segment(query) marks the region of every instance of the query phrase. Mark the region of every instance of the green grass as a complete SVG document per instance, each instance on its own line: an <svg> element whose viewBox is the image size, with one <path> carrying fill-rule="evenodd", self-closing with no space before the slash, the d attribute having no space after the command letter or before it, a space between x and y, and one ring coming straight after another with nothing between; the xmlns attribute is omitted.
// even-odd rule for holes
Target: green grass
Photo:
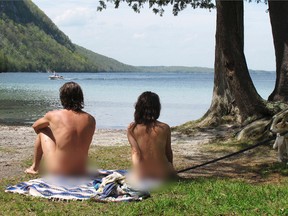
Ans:
<svg viewBox="0 0 288 216"><path fill-rule="evenodd" d="M13 148L9 147L0 147L0 152L5 153L13 153L17 152L17 150Z"/></svg>
<svg viewBox="0 0 288 216"><path fill-rule="evenodd" d="M171 183L156 191L152 192L152 197L141 202L127 203L98 203L91 201L85 201L55 202L44 199L22 196L23 195L5 193L4 190L7 185L14 184L27 180L32 177L26 176L6 179L0 181L0 215L174 215L276 215L288 215L288 178L283 176L281 183L252 184L242 181L226 178L196 178L183 180ZM90 156L91 163L97 161L98 166L107 169L130 168L130 151L128 146L122 147L96 147L91 149ZM263 167L263 171L270 173L287 171L287 166L283 165L274 165L270 167Z"/></svg>
<svg viewBox="0 0 288 216"><path fill-rule="evenodd" d="M283 176L287 176L288 178L288 163L284 163L278 162L277 163L269 164L265 164L260 167L260 174L264 177L268 176L274 173L278 173Z"/></svg>
<svg viewBox="0 0 288 216"><path fill-rule="evenodd" d="M229 153L241 150L245 148L249 147L255 143L251 142L246 142L238 141L235 139L230 139L232 140L224 141L216 141L212 143L206 144L203 147L204 150L216 153Z"/></svg>
<svg viewBox="0 0 288 216"><path fill-rule="evenodd" d="M181 125L177 126L171 128L172 131L175 131L180 132L187 135L191 135L198 131L199 127L198 129L197 127L199 123L200 121L201 123L202 118L199 119L194 121L189 121Z"/></svg>
<svg viewBox="0 0 288 216"><path fill-rule="evenodd" d="M12 194L8 194L3 192L4 187L8 182L15 183L21 179L6 180L1 182L0 203L0 207L2 214L7 215L90 215L184 215L230 215L234 214L239 215L288 215L288 209L287 205L288 195L288 182L276 185L265 184L253 185L247 183L225 179L201 179L192 180L179 182L170 184L158 191L153 192L151 198L137 203L96 203L92 201L86 201L54 202L43 199L35 198Z"/></svg>
<svg viewBox="0 0 288 216"><path fill-rule="evenodd" d="M126 169L130 168L131 164L130 150L130 146L116 146L118 147L113 146L107 147L100 147L96 146L98 147L92 147L89 151L89 161L91 165L97 165L97 167L104 169Z"/></svg>

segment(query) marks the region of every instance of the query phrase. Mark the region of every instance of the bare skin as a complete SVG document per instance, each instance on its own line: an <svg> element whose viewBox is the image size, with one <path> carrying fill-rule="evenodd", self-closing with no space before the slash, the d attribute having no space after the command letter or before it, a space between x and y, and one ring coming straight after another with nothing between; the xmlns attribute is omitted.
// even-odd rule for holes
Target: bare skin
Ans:
<svg viewBox="0 0 288 216"><path fill-rule="evenodd" d="M26 173L31 174L37 174L39 171L40 162L43 154L45 161L45 167L47 172L51 174L68 175L83 175L86 171L86 165L88 156L88 152L96 126L95 119L90 115L82 111L78 112L64 109L62 110L57 110L46 113L44 117L37 120L32 126L37 134L37 136L34 147L34 160L32 166L25 170Z"/></svg>
<svg viewBox="0 0 288 216"><path fill-rule="evenodd" d="M172 176L175 172L173 166L173 155L171 147L171 133L170 128L167 124L157 121L151 129L147 131L145 125L139 124L138 123L134 129L134 123L131 123L128 128L127 135L129 142L131 146L131 154L132 158L133 170L135 174L136 179L154 179L163 180L168 178Z"/></svg>

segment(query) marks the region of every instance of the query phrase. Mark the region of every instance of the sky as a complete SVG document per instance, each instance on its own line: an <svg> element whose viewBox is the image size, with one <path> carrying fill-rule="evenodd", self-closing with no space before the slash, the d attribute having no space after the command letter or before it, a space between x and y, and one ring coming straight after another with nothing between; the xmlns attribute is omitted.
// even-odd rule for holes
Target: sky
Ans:
<svg viewBox="0 0 288 216"><path fill-rule="evenodd" d="M72 42L98 53L115 59L126 64L137 66L196 66L213 68L214 64L215 40L216 18L216 10L194 9L188 7L177 16L173 16L171 8L166 8L163 18L154 14L147 6L142 9L140 14L136 13L130 8L123 4L118 9L114 9L112 5L108 5L107 9L101 12L97 11L98 0L32 0L72 41ZM258 4L245 2L245 52L247 64L250 69L275 71L275 57L269 15L266 11L269 7L263 3Z"/></svg>

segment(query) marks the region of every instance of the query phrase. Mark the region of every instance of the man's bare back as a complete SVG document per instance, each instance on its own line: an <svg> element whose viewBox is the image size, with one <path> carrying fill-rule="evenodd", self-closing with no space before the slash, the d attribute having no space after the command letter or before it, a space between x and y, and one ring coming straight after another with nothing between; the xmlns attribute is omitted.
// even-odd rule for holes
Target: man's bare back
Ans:
<svg viewBox="0 0 288 216"><path fill-rule="evenodd" d="M86 165L88 156L88 152L94 133L96 125L95 119L89 114L80 110L76 111L66 109L47 112L44 117L39 119L33 125L34 130L38 134L35 142L34 153L34 164L24 172L32 174L38 173L40 162L43 154L45 161L45 168L48 173L64 175L80 175L86 173Z"/></svg>
<svg viewBox="0 0 288 216"><path fill-rule="evenodd" d="M133 122L129 127L127 135L128 135L128 139L131 145L132 155L132 160L134 171L136 174L137 178L142 179L148 178L157 179L166 179L172 176L174 172L173 165L173 156L171 146L171 133L170 128L167 124L157 121L153 127L148 131L146 126L142 124L134 126Z"/></svg>

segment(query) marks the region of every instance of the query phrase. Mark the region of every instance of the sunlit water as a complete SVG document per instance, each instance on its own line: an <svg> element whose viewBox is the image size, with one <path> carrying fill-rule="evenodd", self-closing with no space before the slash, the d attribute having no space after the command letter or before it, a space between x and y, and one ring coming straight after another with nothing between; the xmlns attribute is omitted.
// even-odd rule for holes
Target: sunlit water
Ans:
<svg viewBox="0 0 288 216"><path fill-rule="evenodd" d="M59 95L59 89L66 81L74 81L80 84L84 92L85 102L85 110L97 118L97 128L124 128L133 120L134 106L138 96L144 91L152 91L157 93L160 97L162 105L160 120L165 122L173 126L181 124L185 122L199 118L206 112L210 105L213 87L213 73L63 73L65 80L48 80L48 73L0 73L0 124L30 124L38 118L44 115L48 110L60 108ZM261 96L266 99L272 91L274 87L275 77L274 73L262 72L264 73L252 73L251 75L258 91Z"/></svg>

